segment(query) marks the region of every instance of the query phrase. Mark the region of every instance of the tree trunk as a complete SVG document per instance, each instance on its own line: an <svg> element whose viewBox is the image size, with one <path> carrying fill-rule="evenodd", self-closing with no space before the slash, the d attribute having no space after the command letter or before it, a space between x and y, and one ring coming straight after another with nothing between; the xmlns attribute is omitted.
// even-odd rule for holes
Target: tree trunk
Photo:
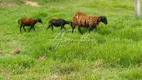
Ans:
<svg viewBox="0 0 142 80"><path fill-rule="evenodd" d="M136 17L140 17L140 0L135 0L135 13Z"/></svg>

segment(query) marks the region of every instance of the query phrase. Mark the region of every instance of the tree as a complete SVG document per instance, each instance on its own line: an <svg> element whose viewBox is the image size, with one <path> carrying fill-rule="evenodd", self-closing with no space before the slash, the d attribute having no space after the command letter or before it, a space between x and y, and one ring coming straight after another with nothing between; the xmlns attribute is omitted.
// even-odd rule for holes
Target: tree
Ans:
<svg viewBox="0 0 142 80"><path fill-rule="evenodd" d="M140 0L135 0L135 13L137 17L140 17Z"/></svg>

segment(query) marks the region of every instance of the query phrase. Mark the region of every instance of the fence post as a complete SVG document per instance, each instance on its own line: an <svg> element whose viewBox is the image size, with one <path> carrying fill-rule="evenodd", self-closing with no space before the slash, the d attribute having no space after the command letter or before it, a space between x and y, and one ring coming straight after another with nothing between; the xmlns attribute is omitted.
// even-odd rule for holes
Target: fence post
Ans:
<svg viewBox="0 0 142 80"><path fill-rule="evenodd" d="M135 0L135 13L136 17L140 17L140 0Z"/></svg>

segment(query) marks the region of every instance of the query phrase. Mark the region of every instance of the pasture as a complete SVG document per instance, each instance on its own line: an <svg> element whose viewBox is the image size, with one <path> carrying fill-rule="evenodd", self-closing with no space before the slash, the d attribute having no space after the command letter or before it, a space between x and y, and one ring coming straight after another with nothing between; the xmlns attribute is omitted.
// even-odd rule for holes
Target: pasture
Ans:
<svg viewBox="0 0 142 80"><path fill-rule="evenodd" d="M0 0L0 80L142 80L142 19L135 18L134 7L134 0L72 0L31 0L34 2L27 2L23 0ZM72 21L74 14L79 11L80 11L90 15L106 16L108 21L107 26L102 23L99 24L96 29L89 33L85 28L81 28L83 35L81 35L76 27L73 34L72 29L69 25L65 25L66 30L63 29L63 33L60 33L60 28L54 26L54 32L50 29L47 30L48 25L48 21L53 17L57 17L62 18L69 21ZM33 29L29 32L24 32L24 29L20 34L20 29L18 24L18 20L23 17L41 18L43 22L42 24L39 23L35 24L35 32ZM16 49L16 48L20 49L19 54L11 55L10 52ZM30 29L26 26L26 30Z"/></svg>

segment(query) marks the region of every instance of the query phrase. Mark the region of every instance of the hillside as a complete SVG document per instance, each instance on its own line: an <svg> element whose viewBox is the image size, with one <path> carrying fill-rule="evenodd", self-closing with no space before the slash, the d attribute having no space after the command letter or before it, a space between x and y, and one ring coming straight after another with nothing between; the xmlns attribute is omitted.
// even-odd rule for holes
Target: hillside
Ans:
<svg viewBox="0 0 142 80"><path fill-rule="evenodd" d="M122 0L124 1L116 0L30 0L0 0L0 62L0 80L141 80L142 78L142 32L142 20L135 17L134 10L134 0ZM74 14L79 11L80 11L90 15L102 16L106 16L108 21L107 25L100 23L95 30L93 30L90 34L85 28L81 28L83 35L81 35L76 27L73 34L72 29L69 25L65 25L67 30L63 30L63 33L60 32L60 28L54 27L54 32L50 29L47 30L49 20L53 17L59 17L69 21L72 21ZM38 23L34 26L36 31L32 30L31 32L24 32L24 30L20 33L18 22L18 20L23 17L41 18L43 22L42 24ZM19 49L19 54L11 54L9 53L15 50L15 49ZM29 27L26 27L26 30L28 31Z"/></svg>

